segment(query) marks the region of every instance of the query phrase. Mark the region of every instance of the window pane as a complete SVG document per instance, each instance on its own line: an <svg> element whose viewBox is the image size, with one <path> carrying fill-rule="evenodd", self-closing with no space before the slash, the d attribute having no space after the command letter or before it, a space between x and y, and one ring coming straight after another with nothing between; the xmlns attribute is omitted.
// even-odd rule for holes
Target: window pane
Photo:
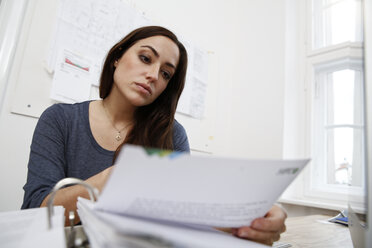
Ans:
<svg viewBox="0 0 372 248"><path fill-rule="evenodd" d="M333 183L332 181L337 184L345 184L350 185L352 177L352 170L354 146L354 130L351 128L336 128L328 131L328 135L329 145L328 147L332 150L329 151L329 157L334 159L327 160L331 163L333 160L333 165L327 165L330 166L334 166L334 174L330 177L335 179L328 183Z"/></svg>
<svg viewBox="0 0 372 248"><path fill-rule="evenodd" d="M324 30L332 35L328 37L327 45L338 44L347 41L355 41L355 26L356 16L355 2L352 0L344 0L346 1L339 2L333 5L329 8L325 9L325 18L330 18L325 20L330 23L326 24L326 30Z"/></svg>
<svg viewBox="0 0 372 248"><path fill-rule="evenodd" d="M361 32L362 34L362 26L360 25L362 18L361 0L313 0L313 46L315 49L337 44L348 41L362 41Z"/></svg>
<svg viewBox="0 0 372 248"><path fill-rule="evenodd" d="M353 156L353 129L351 128L338 128L334 130L334 151L335 169L341 168L344 163L351 165L352 164Z"/></svg>
<svg viewBox="0 0 372 248"><path fill-rule="evenodd" d="M329 113L328 124L354 124L354 98L355 72L352 70L347 69L347 70L336 71L331 73L332 74L331 81L332 86L330 90L328 97L329 100L327 104L331 110L327 112Z"/></svg>

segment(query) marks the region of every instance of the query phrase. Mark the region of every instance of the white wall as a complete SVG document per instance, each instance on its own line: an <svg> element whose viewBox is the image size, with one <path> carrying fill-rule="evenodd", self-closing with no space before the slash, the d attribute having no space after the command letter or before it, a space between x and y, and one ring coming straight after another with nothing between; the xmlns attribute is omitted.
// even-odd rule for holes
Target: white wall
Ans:
<svg viewBox="0 0 372 248"><path fill-rule="evenodd" d="M168 7L174 9L182 9L182 11L171 12L164 8L158 1L143 0L135 2L139 8L158 17L159 21L178 20L174 23L175 29L181 29L183 33L207 49L214 51L220 60L220 81L218 101L216 107L219 113L217 116L215 153L222 155L258 158L282 158L283 129L285 58L285 22L286 0L262 0L246 1L242 0L228 1L182 1L172 2ZM190 12L192 17L188 17Z"/></svg>
<svg viewBox="0 0 372 248"><path fill-rule="evenodd" d="M231 78L233 81L231 103L231 115L232 127L230 151L234 156L241 156L257 158L282 158L282 151L284 88L285 49L285 0L279 0L275 1L265 0L259 1L240 1L237 7L236 14L238 18L237 35L234 42L235 52L233 73Z"/></svg>
<svg viewBox="0 0 372 248"><path fill-rule="evenodd" d="M218 72L214 94L219 98L213 103L212 112L216 114L216 122L213 127L216 131L213 142L215 155L241 156L259 158L280 158L282 153L283 131L284 83L285 11L285 0L232 0L228 1L222 0L191 0L183 1L161 0L135 0L136 7L142 10L156 21L168 24L209 51L213 51L218 62ZM0 211L10 210L19 208L22 202L23 194L22 186L26 180L28 155L32 134L37 120L32 118L10 113L17 75L17 71L11 71L9 81L0 115L0 166ZM14 61L20 63L22 54L18 54ZM19 67L13 64L13 68Z"/></svg>
<svg viewBox="0 0 372 248"><path fill-rule="evenodd" d="M18 209L22 203L23 193L22 188L26 178L26 165L28 158L29 148L32 134L37 120L32 118L28 118L16 115L10 114L12 98L12 93L16 84L13 83L17 73L13 73L13 77L9 77L12 66L4 62L15 56L15 47L13 47L14 40L18 35L12 31L16 31L21 23L22 18L18 18L22 10L23 0L19 0L7 1L3 0L0 6L0 37L3 37L0 42L1 46L0 59L0 92L0 147L0 211ZM2 21L6 16L10 22L7 23ZM7 57L3 55L10 52Z"/></svg>

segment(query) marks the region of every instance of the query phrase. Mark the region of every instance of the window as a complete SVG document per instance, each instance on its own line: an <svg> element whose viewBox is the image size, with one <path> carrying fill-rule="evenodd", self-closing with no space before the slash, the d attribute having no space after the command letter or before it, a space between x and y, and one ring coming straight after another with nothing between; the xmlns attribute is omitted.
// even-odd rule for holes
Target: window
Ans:
<svg viewBox="0 0 372 248"><path fill-rule="evenodd" d="M331 64L327 69L322 66L315 67L315 90L313 98L314 112L313 129L314 137L313 154L315 167L314 170L314 179L318 180L317 185L333 184L355 186L362 187L364 183L362 159L363 157L363 101L363 80L362 65L359 60L336 66Z"/></svg>
<svg viewBox="0 0 372 248"><path fill-rule="evenodd" d="M311 22L310 36L312 41L307 53L306 59L309 65L308 75L312 90L310 99L311 131L311 154L313 158L307 191L309 195L321 197L329 196L330 191L335 199L346 200L352 189L356 197L361 197L365 186L363 166L364 148L363 134L364 130L363 123L363 54L362 17L361 0L311 0Z"/></svg>
<svg viewBox="0 0 372 248"><path fill-rule="evenodd" d="M348 203L353 203L354 209L360 213L364 212L364 189L366 185L364 178L364 149L363 91L364 77L363 52L362 0L310 0L300 1L292 0L287 2L288 16L286 22L286 94L283 140L283 158L290 158L311 157L311 162L282 196L280 201L286 203L338 210L346 208Z"/></svg>
<svg viewBox="0 0 372 248"><path fill-rule="evenodd" d="M312 3L312 40L313 48L316 49L333 45L348 41L354 42L363 40L362 35L361 0L314 0Z"/></svg>

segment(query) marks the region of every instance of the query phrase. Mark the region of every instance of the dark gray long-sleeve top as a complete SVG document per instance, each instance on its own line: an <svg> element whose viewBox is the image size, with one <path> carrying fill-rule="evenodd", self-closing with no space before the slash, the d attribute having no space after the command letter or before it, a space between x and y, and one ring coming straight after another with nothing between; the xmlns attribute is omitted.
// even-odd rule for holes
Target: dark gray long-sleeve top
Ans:
<svg viewBox="0 0 372 248"><path fill-rule="evenodd" d="M114 153L101 147L94 138L90 128L89 119L89 101L75 104L55 104L44 111L39 120L35 129L32 141L28 169L27 181L24 187L25 194L22 209L31 208L40 206L43 200L50 192L56 183L60 180L67 177L74 177L84 180L102 171L112 165ZM186 133L182 125L175 120L173 138L174 150L189 152L189 145Z"/></svg>

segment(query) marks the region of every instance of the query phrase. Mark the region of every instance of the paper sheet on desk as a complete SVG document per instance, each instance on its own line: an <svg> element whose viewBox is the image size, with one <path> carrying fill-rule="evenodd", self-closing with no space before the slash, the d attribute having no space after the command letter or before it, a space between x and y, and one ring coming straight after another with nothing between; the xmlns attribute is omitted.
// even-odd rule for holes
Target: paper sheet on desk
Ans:
<svg viewBox="0 0 372 248"><path fill-rule="evenodd" d="M81 218L86 234L88 235L90 244L92 248L107 247L113 248L120 247L137 247L148 248L163 247L192 248L224 248L228 247L241 248L262 248L266 246L250 241L238 238L231 235L211 228L191 226L179 224L151 221L138 218L115 214L94 210L94 203L83 198L79 198L77 206L79 215Z"/></svg>
<svg viewBox="0 0 372 248"><path fill-rule="evenodd" d="M55 247L66 248L64 228L64 208L60 206L56 206L54 209L54 214L52 218L53 229L48 229L47 211L46 208L38 208L6 212L0 213L0 246L3 247L14 248L33 247L44 248Z"/></svg>
<svg viewBox="0 0 372 248"><path fill-rule="evenodd" d="M237 227L250 225L253 219L264 216L284 190L310 160L254 160L191 156L187 154L178 155L174 153L162 157L155 155L149 156L143 148L132 146L125 146L117 158L116 165L96 205L97 209L120 214L185 223L221 227Z"/></svg>

